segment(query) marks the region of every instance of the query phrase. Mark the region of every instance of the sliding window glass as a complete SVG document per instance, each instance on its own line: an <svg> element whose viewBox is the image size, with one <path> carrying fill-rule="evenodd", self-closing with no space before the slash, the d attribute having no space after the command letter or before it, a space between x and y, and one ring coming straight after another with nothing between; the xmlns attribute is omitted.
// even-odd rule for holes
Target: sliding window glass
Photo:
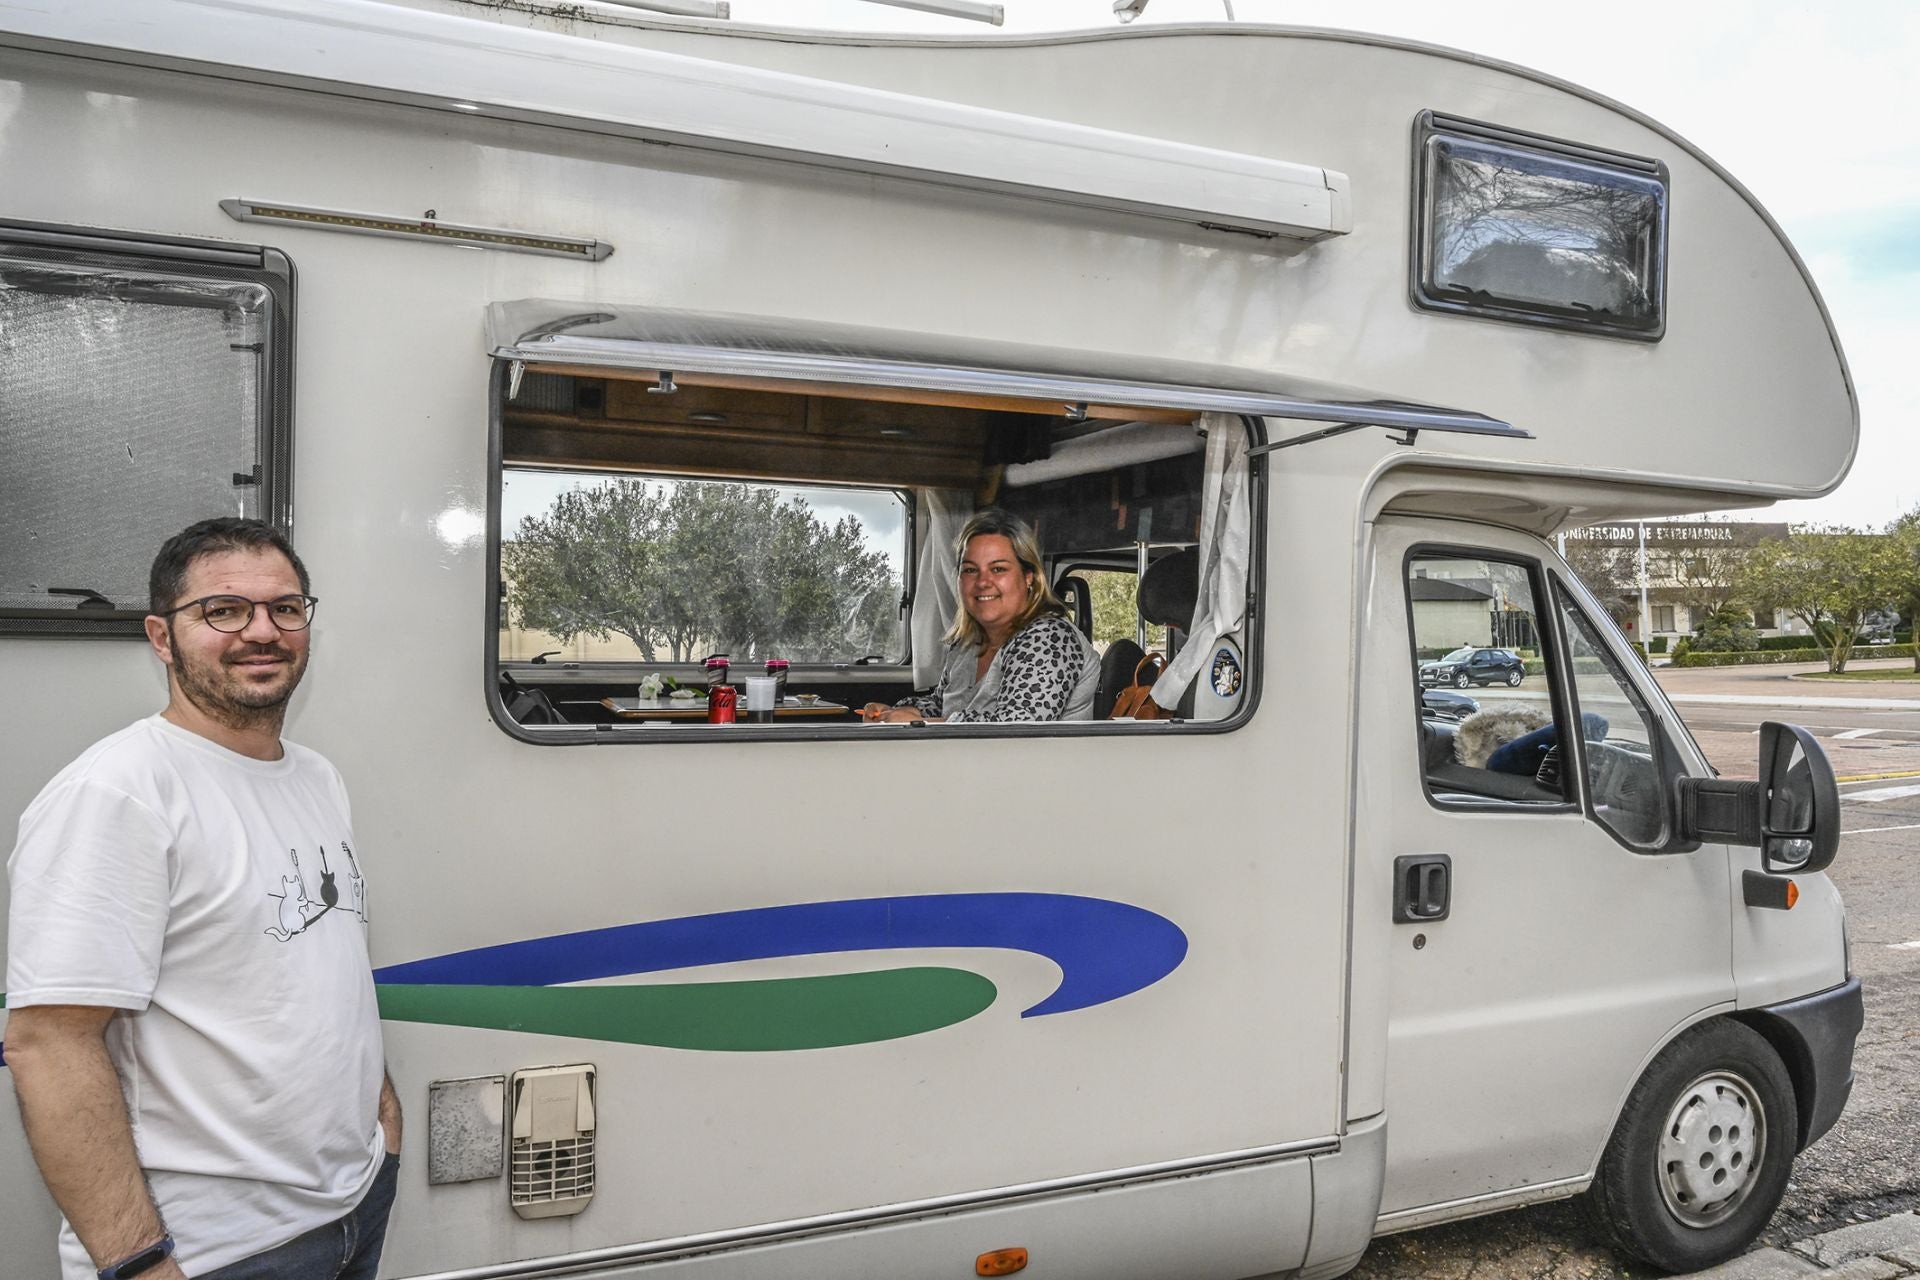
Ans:
<svg viewBox="0 0 1920 1280"><path fill-rule="evenodd" d="M140 635L150 561L162 541L198 519L226 514L287 523L292 270L281 256L261 249L117 240L108 236L0 224L0 632L79 635Z"/></svg>

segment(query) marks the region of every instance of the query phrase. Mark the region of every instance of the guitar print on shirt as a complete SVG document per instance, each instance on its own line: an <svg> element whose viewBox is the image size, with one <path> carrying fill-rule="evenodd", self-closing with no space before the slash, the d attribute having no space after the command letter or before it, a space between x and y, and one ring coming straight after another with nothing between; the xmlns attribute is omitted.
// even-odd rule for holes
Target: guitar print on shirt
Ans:
<svg viewBox="0 0 1920 1280"><path fill-rule="evenodd" d="M306 881L307 871L303 867L297 850L288 850L294 874L281 876L281 891L267 895L277 901L276 923L263 930L277 941L284 942L314 926L329 913L339 907L365 924L367 920L364 881L349 845L342 841L339 848L344 857L348 882L348 902L342 907L340 888L336 882L340 870L330 861L324 845L319 850L320 889L317 901L308 891Z"/></svg>

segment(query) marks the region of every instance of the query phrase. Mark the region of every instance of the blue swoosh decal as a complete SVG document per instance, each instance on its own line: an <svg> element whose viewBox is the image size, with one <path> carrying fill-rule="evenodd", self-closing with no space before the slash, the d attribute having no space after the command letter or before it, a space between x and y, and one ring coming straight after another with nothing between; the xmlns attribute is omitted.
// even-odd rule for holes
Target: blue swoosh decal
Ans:
<svg viewBox="0 0 1920 1280"><path fill-rule="evenodd" d="M1183 961L1189 944L1185 934L1169 920L1145 909L1104 899L1043 893L985 893L891 897L795 904L637 923L496 945L384 967L373 975L380 984L543 986L744 961L868 950L934 948L997 948L1032 952L1054 961L1063 971L1059 987L1020 1016L1043 1016L1090 1007L1126 996L1162 979Z"/></svg>

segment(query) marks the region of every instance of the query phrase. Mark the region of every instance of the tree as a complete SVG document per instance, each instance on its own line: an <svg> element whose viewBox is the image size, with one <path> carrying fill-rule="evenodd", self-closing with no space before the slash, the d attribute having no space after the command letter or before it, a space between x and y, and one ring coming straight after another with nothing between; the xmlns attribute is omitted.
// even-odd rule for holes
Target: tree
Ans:
<svg viewBox="0 0 1920 1280"><path fill-rule="evenodd" d="M1896 587L1895 599L1911 630L1910 638L1916 672L1920 672L1920 508L1916 508L1893 522L1886 531L1891 547L1891 558Z"/></svg>
<svg viewBox="0 0 1920 1280"><path fill-rule="evenodd" d="M704 649L727 652L742 661L779 656L802 662L863 656L897 626L901 586L885 555L867 549L860 521L849 516L829 526L798 497L784 502L772 487L693 481L665 484L613 478L602 485L563 492L544 516L526 518L501 551L510 608L521 625L550 632L566 643L583 633L599 639L625 635L650 662L664 649L670 662L694 661Z"/></svg>
<svg viewBox="0 0 1920 1280"><path fill-rule="evenodd" d="M1139 617L1137 600L1139 576L1131 570L1082 570L1078 574L1089 583L1094 624L1093 642L1104 650L1105 646L1119 639L1136 640ZM1166 627L1156 625L1149 628L1149 648L1164 651Z"/></svg>
<svg viewBox="0 0 1920 1280"><path fill-rule="evenodd" d="M1745 603L1740 590L1741 574L1752 548L1730 543L1692 545L1662 552L1663 567L1652 576L1661 577L1672 583L1693 617L1704 618L1738 612Z"/></svg>
<svg viewBox="0 0 1920 1280"><path fill-rule="evenodd" d="M1618 623L1637 616L1639 587L1637 553L1636 547L1614 545L1569 535L1565 544L1565 560L1574 573Z"/></svg>
<svg viewBox="0 0 1920 1280"><path fill-rule="evenodd" d="M1769 602L1786 609L1808 625L1832 672L1843 672L1869 612L1890 604L1900 593L1899 554L1894 538L1845 528L1793 530L1787 539L1763 544L1752 551L1740 577L1740 591L1748 598Z"/></svg>

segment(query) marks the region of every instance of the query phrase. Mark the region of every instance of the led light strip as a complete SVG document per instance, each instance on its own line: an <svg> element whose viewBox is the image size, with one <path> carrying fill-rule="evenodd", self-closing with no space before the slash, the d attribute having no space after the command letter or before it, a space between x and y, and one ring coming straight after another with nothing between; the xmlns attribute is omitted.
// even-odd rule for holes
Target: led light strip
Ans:
<svg viewBox="0 0 1920 1280"><path fill-rule="evenodd" d="M413 219L376 214L268 203L243 199L220 200L220 208L235 220L306 226L317 229L400 238L432 240L452 244L597 262L612 254L614 246L597 240L527 233L511 229L464 225L440 221L429 215Z"/></svg>

